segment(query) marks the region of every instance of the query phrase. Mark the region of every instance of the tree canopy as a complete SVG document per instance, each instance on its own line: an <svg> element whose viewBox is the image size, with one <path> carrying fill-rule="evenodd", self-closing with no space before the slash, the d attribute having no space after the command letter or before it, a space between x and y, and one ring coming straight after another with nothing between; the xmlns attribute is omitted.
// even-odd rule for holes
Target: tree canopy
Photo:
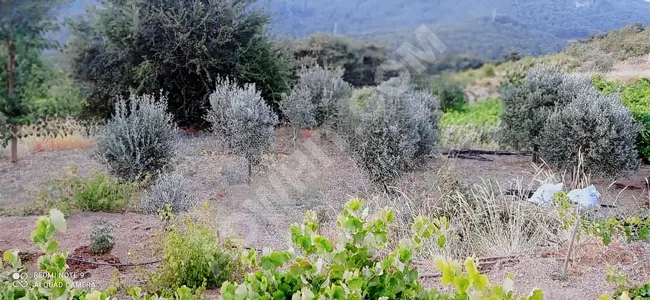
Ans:
<svg viewBox="0 0 650 300"><path fill-rule="evenodd" d="M72 23L73 38L69 46L73 59L72 68L75 79L82 84L85 94L90 100L87 113L94 116L107 117L115 100L133 90L136 94L155 93L162 89L168 94L170 110L181 125L205 126L203 117L208 103L208 96L215 88L217 78L227 76L241 82L252 82L262 91L262 95L272 108L276 109L281 95L287 88L291 69L284 52L274 45L266 29L269 18L264 11L253 6L254 0L105 0L102 6L92 11L89 17Z"/></svg>

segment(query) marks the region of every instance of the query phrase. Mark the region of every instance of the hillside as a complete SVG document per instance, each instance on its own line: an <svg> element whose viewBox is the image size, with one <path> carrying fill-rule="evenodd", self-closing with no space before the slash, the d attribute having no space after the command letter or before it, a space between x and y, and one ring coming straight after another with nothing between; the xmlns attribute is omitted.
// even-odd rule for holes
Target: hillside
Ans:
<svg viewBox="0 0 650 300"><path fill-rule="evenodd" d="M329 2L305 1L279 1L269 0L269 9L276 14L273 27L280 33L302 36L319 31L331 32L335 30L341 34L379 33L397 28L414 28L422 24L436 24L444 22L463 22L470 19L485 17L504 17L524 26L545 32L561 38L575 38L584 37L591 33L606 31L621 27L632 22L648 22L650 18L648 11L650 4L641 0L593 0L585 1L563 0L544 1L526 0L497 0L493 1L467 0L452 1L446 0L422 1L387 0L337 0Z"/></svg>
<svg viewBox="0 0 650 300"><path fill-rule="evenodd" d="M263 5L272 15L272 31L279 35L286 35L300 38L316 32L324 32L342 34L369 41L379 41L385 44L395 46L413 37L412 29L424 24L430 27L449 47L449 52L463 52L486 58L497 59L510 52L516 51L529 55L538 55L558 52L565 48L571 40L585 38L593 34L616 29L631 23L650 24L650 4L642 0L563 0L559 1L509 0L484 1L476 0L461 0L457 1L443 0L426 1L382 0L336 0L327 2L313 1L264 0L257 3ZM75 0L61 10L61 15L70 17L80 15L87 6L97 4L99 0Z"/></svg>

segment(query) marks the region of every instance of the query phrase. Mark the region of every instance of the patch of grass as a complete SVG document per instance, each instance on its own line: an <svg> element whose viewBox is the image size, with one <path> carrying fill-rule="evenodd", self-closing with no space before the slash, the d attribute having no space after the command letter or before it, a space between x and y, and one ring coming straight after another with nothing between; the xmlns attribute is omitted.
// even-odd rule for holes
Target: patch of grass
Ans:
<svg viewBox="0 0 650 300"><path fill-rule="evenodd" d="M503 107L500 99L488 99L481 101L469 104L459 111L449 111L444 114L440 122L441 130L441 142L444 147L459 148L485 148L494 149L499 147L495 139L498 129L499 116Z"/></svg>
<svg viewBox="0 0 650 300"><path fill-rule="evenodd" d="M500 99L488 99L477 102L475 102L465 106L461 111L451 111L445 112L440 122L442 127L453 125L465 125L469 124L480 125L485 125L489 126L493 125L497 125L502 108L502 103Z"/></svg>

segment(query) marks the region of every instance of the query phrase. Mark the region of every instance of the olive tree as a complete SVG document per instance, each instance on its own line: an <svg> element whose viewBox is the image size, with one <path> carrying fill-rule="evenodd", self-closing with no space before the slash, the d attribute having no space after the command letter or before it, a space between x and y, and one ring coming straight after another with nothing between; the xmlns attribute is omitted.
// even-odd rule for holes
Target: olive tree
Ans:
<svg viewBox="0 0 650 300"><path fill-rule="evenodd" d="M628 174L638 169L640 165L638 153L635 147L635 139L641 129L640 125L634 119L630 111L624 107L619 94L603 95L593 90L582 93L573 101L564 107L555 111L549 116L540 136L540 155L550 166L562 171L571 171L578 161L581 154L582 165L586 173L599 177L614 177Z"/></svg>
<svg viewBox="0 0 650 300"><path fill-rule="evenodd" d="M273 150L275 146L274 126L278 123L278 118L264 101L260 92L256 88L255 84L250 83L239 86L235 81L228 78L218 78L215 91L209 96L210 108L205 119L212 124L212 129L232 152L247 159L248 165L248 175L250 180L252 166L260 163L262 154Z"/></svg>
<svg viewBox="0 0 650 300"><path fill-rule="evenodd" d="M591 79L585 76L564 74L558 67L543 67L529 70L521 81L507 84L500 90L503 100L503 109L501 117L500 138L500 143L518 150L532 150L534 155L533 160L537 161L537 156L540 146L540 136L547 120L553 111L565 106L572 101L585 90L591 88Z"/></svg>
<svg viewBox="0 0 650 300"><path fill-rule="evenodd" d="M152 95L143 95L139 96L132 94L128 100L121 99L116 103L113 118L107 122L98 137L95 155L102 163L106 164L111 173L126 181L132 181L143 175L155 176L169 168L177 150L177 129L172 115L167 112L167 96L160 96L158 100Z"/></svg>
<svg viewBox="0 0 650 300"><path fill-rule="evenodd" d="M398 179L405 172L411 169L432 151L438 140L438 122L441 115L438 109L437 99L428 93L410 90L388 89L382 93L380 88L372 94L358 109L352 110L347 120L344 135L349 145L349 149L357 160L360 166L367 171L371 179L386 188Z"/></svg>

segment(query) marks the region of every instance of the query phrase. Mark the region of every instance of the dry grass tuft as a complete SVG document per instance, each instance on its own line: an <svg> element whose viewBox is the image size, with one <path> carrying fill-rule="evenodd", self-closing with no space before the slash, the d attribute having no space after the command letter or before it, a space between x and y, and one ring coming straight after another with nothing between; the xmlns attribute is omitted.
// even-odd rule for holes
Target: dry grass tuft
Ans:
<svg viewBox="0 0 650 300"><path fill-rule="evenodd" d="M51 151L57 151L79 149L83 149L88 148L94 145L94 142L83 136L76 134L62 137L50 138L36 139L31 142L30 151L32 153Z"/></svg>

